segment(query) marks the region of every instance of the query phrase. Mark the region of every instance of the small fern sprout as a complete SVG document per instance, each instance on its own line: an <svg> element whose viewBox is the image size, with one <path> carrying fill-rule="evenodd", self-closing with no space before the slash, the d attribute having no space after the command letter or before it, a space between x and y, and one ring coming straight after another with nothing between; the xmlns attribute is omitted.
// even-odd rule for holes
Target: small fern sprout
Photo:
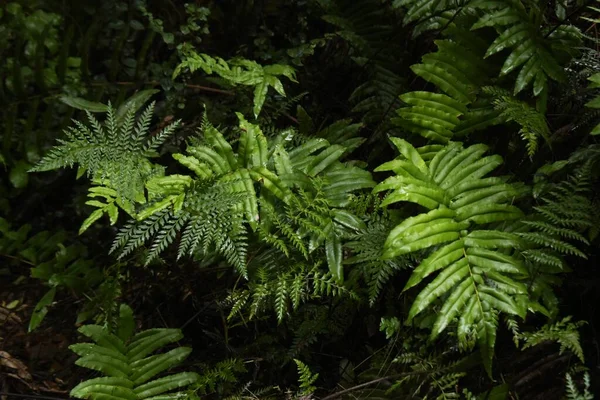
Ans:
<svg viewBox="0 0 600 400"><path fill-rule="evenodd" d="M301 396L307 396L313 393L317 388L312 384L318 379L319 375L318 373L312 373L309 367L300 360L294 359L298 369L299 379L299 384L301 391Z"/></svg>

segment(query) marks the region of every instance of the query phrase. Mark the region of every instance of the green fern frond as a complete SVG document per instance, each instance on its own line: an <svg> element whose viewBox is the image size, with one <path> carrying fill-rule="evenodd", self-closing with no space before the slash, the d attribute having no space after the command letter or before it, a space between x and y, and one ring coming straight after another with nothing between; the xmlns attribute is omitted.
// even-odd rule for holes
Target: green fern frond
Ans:
<svg viewBox="0 0 600 400"><path fill-rule="evenodd" d="M531 333L527 332L521 333L519 337L523 342L523 349L535 346L548 341L556 342L560 344L560 351L561 355L567 349L573 352L583 364L584 360L583 350L580 343L580 338L578 328L582 326L585 322L581 321L576 323L571 322L571 317L569 316L553 324L547 324L537 331Z"/></svg>
<svg viewBox="0 0 600 400"><path fill-rule="evenodd" d="M511 53L505 60L500 72L500 76L507 75L514 71L520 70L514 87L514 94L519 93L529 85L533 84L533 96L538 96L547 90L548 78L562 82L565 78L565 73L555 55L560 52L570 54L579 46L581 34L578 29L572 26L559 26L555 28L546 28L541 30L534 23L537 11L534 6L528 11L521 2L503 1L494 3L484 2L476 3L475 7L487 13L478 22L473 25L472 29L479 29L485 27L494 27L498 33L498 37L489 47L485 55L486 58L507 49L511 49Z"/></svg>
<svg viewBox="0 0 600 400"><path fill-rule="evenodd" d="M590 386L591 386L589 374L586 372L584 375L584 387L583 392L580 392L572 378L570 374L566 374L567 388L567 396L569 400L593 400L594 398L593 394L590 391Z"/></svg>
<svg viewBox="0 0 600 400"><path fill-rule="evenodd" d="M409 258L397 258L390 260L385 260L382 258L383 250L383 244L393 226L392 221L385 215L379 215L375 214L366 220L366 229L350 236L348 241L345 245L352 253L351 257L345 260L346 264L352 265L360 269L363 279L366 280L369 303L372 307L378 298L383 288L393 274L400 270L407 268L409 265Z"/></svg>
<svg viewBox="0 0 600 400"><path fill-rule="evenodd" d="M135 108L130 108L122 120L117 118L117 111L109 103L106 120L102 125L88 110L87 115L90 128L79 121L74 121L76 125L66 130L66 139L60 139L58 145L53 147L50 151L31 171L36 172L45 171L77 165L81 171L86 171L95 186L91 188L87 204L98 208L82 224L80 234L105 213L109 216L111 224L116 223L118 216L118 207L135 217L134 203L142 204L146 202L144 191L145 182L151 177L163 173L163 168L153 165L147 158L154 155L156 148L166 140L179 127L180 121L173 122L154 137L147 138L149 125L155 103L151 103L142 114L134 130ZM96 197L103 197L105 202L98 201Z"/></svg>
<svg viewBox="0 0 600 400"><path fill-rule="evenodd" d="M177 77L183 70L188 70L192 73L201 68L207 75L216 74L231 84L236 85L254 86L254 108L253 108L255 119L259 115L265 101L269 87L275 89L280 95L285 96L283 85L278 76L284 76L296 83L295 71L291 66L278 64L263 66L251 60L237 58L232 60L226 61L218 57L213 57L206 54L199 54L194 51L188 51L184 59L176 68L173 73L173 78Z"/></svg>
<svg viewBox="0 0 600 400"><path fill-rule="evenodd" d="M402 139L390 138L401 154L397 159L379 166L376 171L392 170L395 174L375 187L374 192L390 191L381 205L404 201L418 204L431 211L408 218L391 230L384 245L384 258L389 259L422 250L434 248L413 272L404 289L408 290L435 272L441 271L417 296L409 312L409 321L441 299L443 303L432 329L432 338L437 336L456 320L459 340L466 347L473 336L477 338L486 369L491 376L491 363L496 334L498 312L524 317L526 312L523 296L528 289L521 281L528 273L520 258L507 254L505 250L522 248L524 244L518 235L497 230L476 229L475 226L521 218L523 214L512 202L523 194L522 187L507 183L501 178L483 178L502 163L498 156L482 157L487 148L481 144L464 149L461 144L452 142L436 151L433 157L425 161L418 150Z"/></svg>
<svg viewBox="0 0 600 400"><path fill-rule="evenodd" d="M411 68L415 74L438 87L445 94L422 91L406 93L400 97L408 106L397 110L398 117L392 120L396 125L409 132L415 133L435 142L446 143L459 131L462 136L469 130L480 129L496 121L493 116L489 118L487 110L484 115L487 120L482 118L476 111L470 111L467 106L475 102L477 91L488 79L487 72L491 69L473 50L462 44L448 39L435 41L438 48L436 53L429 53L422 57L422 64L414 64Z"/></svg>
<svg viewBox="0 0 600 400"><path fill-rule="evenodd" d="M469 2L465 0L426 0L422 1L416 0L394 0L393 7L398 8L406 8L406 12L403 21L403 25L414 24L413 36L418 36L426 31L446 27L450 24Z"/></svg>
<svg viewBox="0 0 600 400"><path fill-rule="evenodd" d="M155 376L179 364L191 354L191 348L179 347L164 353L151 356L149 355L167 344L180 340L183 336L178 329L150 329L133 335L132 312L124 312L119 324L130 326L130 330L120 338L97 325L84 325L78 331L92 339L96 344L82 343L73 345L69 348L81 357L75 363L83 367L101 372L105 376L84 381L72 389L71 396L83 399L95 399L106 398L107 393L116 399L139 400L151 398L168 393L169 396L184 396L183 392L172 392L194 384L201 378L197 373L183 372L159 378Z"/></svg>
<svg viewBox="0 0 600 400"><path fill-rule="evenodd" d="M301 395L308 395L314 392L317 388L313 384L319 377L319 373L312 373L309 367L305 364L299 360L294 359L298 369L299 379L299 384L301 391Z"/></svg>
<svg viewBox="0 0 600 400"><path fill-rule="evenodd" d="M208 394L216 391L219 384L236 383L238 379L237 373L238 374L246 372L246 369L242 361L237 359L229 359L217 363L213 368L207 369L200 374L197 382L194 386L194 393Z"/></svg>
<svg viewBox="0 0 600 400"><path fill-rule="evenodd" d="M545 116L534 108L530 106L525 102L517 99L509 94L510 92L497 88L484 87L481 92L493 96L493 103L495 110L500 113L498 117L506 122L515 121L521 128L520 133L522 137L527 143L527 151L530 158L535 154L538 148L538 140L540 137L547 141L549 140L550 132Z"/></svg>

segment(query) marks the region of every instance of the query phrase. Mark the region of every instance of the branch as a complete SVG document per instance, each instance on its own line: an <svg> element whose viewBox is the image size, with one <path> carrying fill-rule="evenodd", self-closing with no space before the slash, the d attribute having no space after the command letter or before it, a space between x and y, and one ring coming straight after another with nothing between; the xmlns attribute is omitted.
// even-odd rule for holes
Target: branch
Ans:
<svg viewBox="0 0 600 400"><path fill-rule="evenodd" d="M423 374L425 372L420 372L414 371L416 372L410 372L391 375L383 377L351 387L327 396L319 400L331 400L339 397L344 394L376 384L385 380L399 378L404 376L415 375Z"/></svg>
<svg viewBox="0 0 600 400"><path fill-rule="evenodd" d="M51 400L65 400L65 398L63 397L55 397L40 395L28 395L15 393L7 392L0 392L0 396L10 396L10 398L14 398L16 399L21 398L30 399Z"/></svg>

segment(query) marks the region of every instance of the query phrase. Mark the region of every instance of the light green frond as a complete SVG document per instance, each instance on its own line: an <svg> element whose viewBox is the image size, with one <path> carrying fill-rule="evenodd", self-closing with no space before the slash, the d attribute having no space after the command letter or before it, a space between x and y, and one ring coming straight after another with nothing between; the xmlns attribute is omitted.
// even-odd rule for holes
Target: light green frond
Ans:
<svg viewBox="0 0 600 400"><path fill-rule="evenodd" d="M86 325L80 328L80 332L93 339L98 345L82 343L71 346L72 350L81 357L75 363L85 368L92 369L100 372L106 376L85 381L74 387L71 392L71 396L83 399L140 400L163 394L167 397L176 398L183 396L183 392L173 392L173 390L184 388L198 381L199 375L195 373L185 372L148 381L168 369L181 363L191 352L191 348L179 347L165 353L147 356L168 344L180 340L183 336L179 329L152 329L141 332L132 337L130 341L124 343L112 333L97 325Z"/></svg>

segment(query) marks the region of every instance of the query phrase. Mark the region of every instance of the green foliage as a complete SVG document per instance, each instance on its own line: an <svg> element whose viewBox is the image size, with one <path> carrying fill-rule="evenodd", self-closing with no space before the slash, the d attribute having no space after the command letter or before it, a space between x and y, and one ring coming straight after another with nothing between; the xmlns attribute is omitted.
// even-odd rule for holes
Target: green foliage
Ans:
<svg viewBox="0 0 600 400"><path fill-rule="evenodd" d="M365 281L369 303L371 306L375 305L383 289L394 274L400 270L408 268L410 260L406 257L397 257L393 259L386 259L382 258L385 240L394 226L393 222L389 216L385 214L381 215L373 214L367 218L365 227L358 232L349 236L349 240L344 246L352 252L352 256L346 259L344 263L352 266L353 271L359 271Z"/></svg>
<svg viewBox="0 0 600 400"><path fill-rule="evenodd" d="M317 388L312 384L319 378L319 374L312 373L309 367L300 360L294 359L298 369L299 379L299 384L301 391L300 395L304 396L312 394Z"/></svg>
<svg viewBox="0 0 600 400"><path fill-rule="evenodd" d="M586 322L580 321L576 323L571 322L571 317L568 316L553 324L547 324L540 329L530 333L525 331L519 335L519 339L523 340L523 349L535 346L548 341L556 342L560 344L560 351L561 355L567 349L573 352L583 364L584 360L583 350L581 346L578 328Z"/></svg>
<svg viewBox="0 0 600 400"><path fill-rule="evenodd" d="M30 235L32 229L31 225L24 225L13 231L7 220L0 216L0 253L10 261L11 260L18 264L31 266L30 271L31 277L40 280L50 287L34 308L30 321L28 330L33 331L41 324L53 302L58 290L64 291L70 290L79 295L89 291L100 283L104 277L102 271L97 268L92 260L88 259L85 247L80 244L64 245L68 238L66 231L58 231L54 233L44 231Z"/></svg>
<svg viewBox="0 0 600 400"><path fill-rule="evenodd" d="M426 31L447 27L469 2L464 0L456 1L451 1L445 0L441 1L429 0L422 1L416 0L394 0L393 7L398 8L405 8L407 9L402 22L406 25L410 24L414 24L413 36L417 36Z"/></svg>
<svg viewBox="0 0 600 400"><path fill-rule="evenodd" d="M592 83L587 87L590 89L595 89L600 87L600 73L592 75L588 78ZM596 109L600 108L600 97L597 96L586 104L586 107ZM600 134L600 124L597 124L590 133L592 135L596 135Z"/></svg>
<svg viewBox="0 0 600 400"><path fill-rule="evenodd" d="M509 122L513 121L521 127L519 133L526 144L527 153L531 159L537 151L539 146L538 142L540 137L549 142L550 131L545 116L525 102L511 96L509 91L490 87L485 87L481 90L487 94L492 95L494 98L492 102L495 110L499 112L498 118L504 122Z"/></svg>
<svg viewBox="0 0 600 400"><path fill-rule="evenodd" d="M484 2L475 3L477 8L485 11L486 15L473 25L472 29L480 29L484 27L493 27L499 34L495 41L488 47L485 57L489 57L506 49L511 49L511 53L506 59L500 70L500 76L507 75L514 71L520 70L515 82L514 93L517 94L533 83L533 95L538 96L547 91L548 78L558 81L562 81L566 78L563 69L560 64L559 57L571 56L580 43L580 33L578 29L572 26L560 26L553 28L538 29L534 21L540 21L539 10L534 6L528 10L524 4L519 1L503 1L492 4Z"/></svg>
<svg viewBox="0 0 600 400"><path fill-rule="evenodd" d="M246 368L241 360L233 359L218 362L215 367L203 371L198 380L193 386L193 390L194 394L208 394L216 391L218 386L224 384L233 384L237 382L238 378L237 374L246 372Z"/></svg>
<svg viewBox="0 0 600 400"><path fill-rule="evenodd" d="M581 47L581 31L594 32L597 10L577 2L361 0L206 2L60 2L35 0L8 4L0 10L0 49L6 61L0 68L0 163L7 173L0 186L0 255L9 283L3 303L31 312L30 331L39 326L47 312L78 308L77 324L94 321L80 330L97 342L73 345L81 365L102 374L73 388L75 397L106 399L201 399L417 398L438 399L529 398L537 388L531 371L564 374L563 357L520 360L516 352L552 340L582 360L588 341L567 316L574 287L585 286L575 298L589 299L594 284L587 264L598 257L597 167L600 153L586 127L596 121L597 49ZM179 329L152 329L134 335L133 311L120 302L133 303L143 321L160 319L163 326L180 326L201 341L200 353L186 359L191 350L179 347L153 356L153 352L182 338ZM46 287L36 307L29 306L27 270ZM89 185L70 182L68 173L28 174L77 166ZM388 136L401 155L376 169L378 186L371 175L373 163L389 156ZM496 338L501 315L516 346ZM73 120L74 124L43 159L42 150ZM161 378L157 375L184 361L189 371ZM582 395L568 376L569 397L591 398L587 387ZM78 244L72 218L86 214ZM483 373L493 379L492 368L502 371L501 384L489 384ZM527 313L540 313L549 321L533 320ZM297 83L292 94L282 77ZM23 335L5 335L7 344ZM143 394L144 387L166 392ZM118 220L121 209L130 221Z"/></svg>
<svg viewBox="0 0 600 400"><path fill-rule="evenodd" d="M172 392L197 383L200 377L196 372L183 372L156 378L161 373L179 364L189 356L192 348L184 347L177 347L165 353L150 355L168 344L181 340L183 336L180 330L163 328L147 330L134 334L135 326L131 309L122 304L120 322L117 334L112 333L97 325L84 325L78 331L93 340L95 344L83 343L71 345L70 349L81 357L75 363L80 366L100 372L104 376L87 380L79 384L71 390L71 396L83 399L104 399L109 395L113 398L129 400L154 399L164 398L167 392L169 398L186 396L181 391Z"/></svg>
<svg viewBox="0 0 600 400"><path fill-rule="evenodd" d="M282 322L290 313L298 310L301 305L311 299L325 296L338 297L348 297L357 299L357 295L337 281L331 273L324 273L320 268L319 264L311 265L301 262L281 268L282 264L289 261L274 249L257 256L248 266L251 271L248 288L232 292L228 298L231 308L228 319L232 319L238 314L248 311L248 316L242 318L251 320L267 311L273 310L277 317L278 322Z"/></svg>
<svg viewBox="0 0 600 400"><path fill-rule="evenodd" d="M551 287L558 283L556 275L570 270L563 257L570 256L587 258L586 254L572 243L576 242L583 245L588 245L589 241L583 234L594 226L594 220L590 218L595 213L593 205L587 196L589 195L590 163L582 168L578 168L576 174L565 180L552 186L547 192L540 194L540 202L533 208L534 212L529 216L521 221L522 226L516 233L529 244L521 253L525 257L527 267L530 272L531 281L529 289L532 299L540 299L544 307L538 303L534 306L549 317L558 314L558 301Z"/></svg>
<svg viewBox="0 0 600 400"><path fill-rule="evenodd" d="M117 111L109 104L106 122L102 124L88 111L86 111L92 129L77 121L74 126L66 131L67 139L60 139L58 144L30 171L35 172L45 171L78 165L80 174L87 173L95 185L90 189L88 205L98 208L82 223L80 234L86 230L105 213L110 217L111 226L118 220L118 208L122 209L132 216L136 215L135 203L145 204L144 184L151 176L162 175L163 169L152 164L147 158L156 155L156 150L173 132L180 125L178 121L165 128L150 139L147 136L154 109L154 103L147 107L135 125L135 115L137 108L126 103ZM96 200L103 197L104 202Z"/></svg>
<svg viewBox="0 0 600 400"><path fill-rule="evenodd" d="M212 246L228 260L242 275L246 276L246 224L259 233L262 240L289 254L289 246L299 250L306 259L310 255L304 240L310 241L312 250L324 245L330 272L338 280L343 278L340 231L345 226L355 229L356 218L344 211L334 209L348 204L350 192L375 186L369 173L357 167L343 165L339 160L347 151L343 145L331 145L324 139L313 139L289 151L285 149L286 132L269 143L259 126L249 123L238 113L240 135L236 152L222 134L205 119L202 127L203 141L189 144L185 153L172 155L179 163L194 172L195 176L181 175L158 176L149 180L146 185L152 203L137 215L139 222L131 223L121 230L114 243L113 250L122 249L121 258L154 236L147 262L155 258L172 242L179 231L183 231L179 248L179 257L193 253L201 243L204 254ZM323 184L315 184L317 176Z"/></svg>
<svg viewBox="0 0 600 400"><path fill-rule="evenodd" d="M487 147L480 145L474 145L465 149L458 143L434 147L428 146L417 149L404 140L392 138L393 142L401 153L401 157L377 167L378 171L392 170L396 174L379 184L374 191L390 191L381 205L385 206L401 201L413 202L431 210L405 220L391 231L384 244L384 257L388 259L421 250L434 248L413 272L405 287L405 291L417 285L434 272L441 271L417 296L408 315L409 321L433 305L439 297L444 300L432 330L432 338L437 336L457 319L457 334L461 345L468 346L472 338L477 339L487 371L491 376L491 364L496 334L498 311L525 317L527 287L522 281L529 274L519 257L508 255L502 250L522 248L519 236L499 230L474 228L474 226L513 220L522 217L522 212L512 202L523 193L520 187L499 177L482 178L502 163L499 156L482 157Z"/></svg>
<svg viewBox="0 0 600 400"><path fill-rule="evenodd" d="M572 56L580 44L581 33L576 27L561 25L554 27L544 26L541 30L539 26L544 17L538 5L517 0L508 0L495 2L476 1L471 2L427 1L395 1L395 7L408 7L404 20L404 24L417 23L416 34L426 30L452 28L460 23L469 23L460 17L471 12L479 12L484 15L470 27L472 31L488 27L493 28L498 36L488 47L483 58L488 58L505 50L510 50L510 54L505 59L500 70L499 77L504 76L519 70L514 86L514 94L519 93L529 85L533 85L533 96L547 95L548 78L562 82L566 77L560 62ZM465 87L453 85L454 81L445 80L443 91L450 90L466 99ZM456 74L453 68L445 73L459 77L466 75L472 70L463 69L461 74ZM442 72L429 67L432 76L444 77ZM426 21L421 27L417 25Z"/></svg>
<svg viewBox="0 0 600 400"><path fill-rule="evenodd" d="M584 373L584 391L580 392L572 378L570 374L566 374L567 386L567 398L570 400L593 400L594 398L593 394L589 391L590 387L590 378L588 373Z"/></svg>
<svg viewBox="0 0 600 400"><path fill-rule="evenodd" d="M295 70L291 67L287 65L275 64L263 66L253 61L239 58L226 61L218 57L213 57L206 54L199 54L194 51L186 52L184 60L178 66L173 73L174 78L178 76L183 70L188 70L192 73L201 68L207 75L216 74L225 80L228 84L233 85L254 86L254 105L253 112L256 119L259 115L265 101L270 86L282 96L286 95L283 85L278 76L284 76L296 83Z"/></svg>
<svg viewBox="0 0 600 400"><path fill-rule="evenodd" d="M447 38L435 42L438 48L437 52L424 55L421 64L411 65L411 70L418 76L439 88L443 93L434 93L427 91L418 91L405 93L399 98L409 106L397 110L398 117L391 121L406 131L418 134L432 141L446 143L455 136L463 136L473 131L482 129L500 122L496 112L490 112L487 104L475 101L478 90L489 82L491 66L488 62L482 59L480 41L473 33L460 29L447 33Z"/></svg>
<svg viewBox="0 0 600 400"><path fill-rule="evenodd" d="M399 330L401 325L400 321L395 317L391 318L382 318L380 324L380 331L385 332L387 340L388 339L389 339L395 335Z"/></svg>

